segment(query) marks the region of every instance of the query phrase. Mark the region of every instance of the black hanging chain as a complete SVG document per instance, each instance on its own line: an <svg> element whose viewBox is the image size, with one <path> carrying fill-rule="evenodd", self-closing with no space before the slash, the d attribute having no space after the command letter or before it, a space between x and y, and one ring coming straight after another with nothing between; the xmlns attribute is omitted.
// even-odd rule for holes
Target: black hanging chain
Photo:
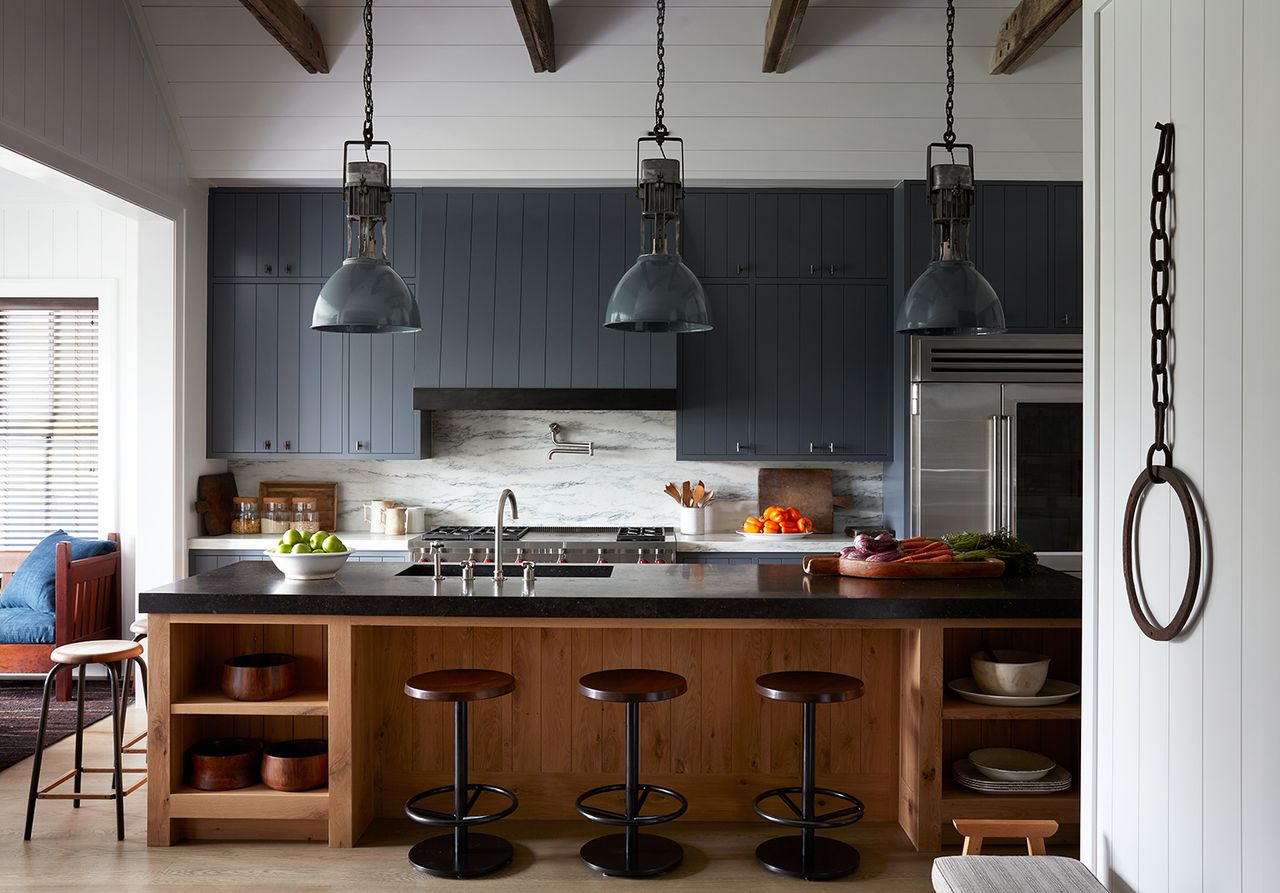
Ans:
<svg viewBox="0 0 1280 893"><path fill-rule="evenodd" d="M365 96L365 116L363 128L363 137L366 159L374 141L373 120L374 110L372 88L372 73L374 46L373 41L373 27L372 0L365 0L363 15L366 45L366 52L363 79L363 85Z"/></svg>
<svg viewBox="0 0 1280 893"><path fill-rule="evenodd" d="M948 152L953 152L957 139L954 129L954 101L955 83L954 60L954 43L955 13L954 0L948 0L947 6L946 43L947 80L945 109L946 123L946 129L943 135L943 142Z"/></svg>
<svg viewBox="0 0 1280 893"><path fill-rule="evenodd" d="M1146 468L1149 481L1155 484L1159 480L1154 468L1155 454L1162 453L1165 467L1173 465L1172 448L1166 441L1166 423L1170 403L1168 357L1168 340L1171 328L1170 277L1172 268L1171 245L1167 227L1167 217L1174 149L1174 126L1171 122L1155 124L1160 133L1156 160L1153 169L1151 188L1149 257L1151 269L1151 295L1150 318L1151 339L1150 354L1152 393L1151 400L1154 413L1154 439L1147 452Z"/></svg>
<svg viewBox="0 0 1280 893"><path fill-rule="evenodd" d="M666 0L657 0L656 72L655 123L653 128L650 132L660 146L670 132L664 122L665 80L666 74L664 41L665 37Z"/></svg>

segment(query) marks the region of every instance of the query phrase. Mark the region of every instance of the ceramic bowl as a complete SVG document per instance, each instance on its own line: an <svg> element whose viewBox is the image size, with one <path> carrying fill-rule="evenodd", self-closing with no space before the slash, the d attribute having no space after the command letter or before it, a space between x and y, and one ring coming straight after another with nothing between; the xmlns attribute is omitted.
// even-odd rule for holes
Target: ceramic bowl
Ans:
<svg viewBox="0 0 1280 893"><path fill-rule="evenodd" d="M1043 687L1048 675L1050 658L1045 655L1022 651L1002 649L992 649L997 662L992 662L981 652L974 653L970 660L972 675L980 689L987 694L1024 697L1035 696Z"/></svg>
<svg viewBox="0 0 1280 893"><path fill-rule="evenodd" d="M332 579L346 562L350 555L350 551L335 553L318 552L299 554L280 554L268 549L265 553L287 579L303 581Z"/></svg>
<svg viewBox="0 0 1280 893"><path fill-rule="evenodd" d="M983 748L969 754L969 760L984 776L996 781L1019 782L1030 782L1039 781L1055 768L1056 762L1043 755L1016 748Z"/></svg>

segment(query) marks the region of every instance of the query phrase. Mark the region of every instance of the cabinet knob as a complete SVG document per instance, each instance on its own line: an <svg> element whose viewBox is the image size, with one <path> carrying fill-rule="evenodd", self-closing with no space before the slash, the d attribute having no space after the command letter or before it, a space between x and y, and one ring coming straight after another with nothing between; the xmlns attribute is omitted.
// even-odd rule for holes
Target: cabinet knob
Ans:
<svg viewBox="0 0 1280 893"><path fill-rule="evenodd" d="M744 273L746 269L746 265L739 263L736 268L738 276Z"/></svg>
<svg viewBox="0 0 1280 893"><path fill-rule="evenodd" d="M809 275L815 275L817 271L816 265L810 263L809 268Z"/></svg>
<svg viewBox="0 0 1280 893"><path fill-rule="evenodd" d="M293 265L290 263L285 265L285 272L288 273L292 273L293 271Z"/></svg>
<svg viewBox="0 0 1280 893"><path fill-rule="evenodd" d="M272 440L264 440L262 444L264 450L270 451L272 448Z"/></svg>
<svg viewBox="0 0 1280 893"><path fill-rule="evenodd" d="M744 448L744 445L739 442L735 442L735 452L741 453L745 450L743 449L749 450L750 448L749 444Z"/></svg>
<svg viewBox="0 0 1280 893"><path fill-rule="evenodd" d="M356 441L356 452L365 451L367 448L367 444L363 441Z"/></svg>
<svg viewBox="0 0 1280 893"><path fill-rule="evenodd" d="M1059 319L1059 324L1065 326L1070 326L1070 319L1069 314L1064 313Z"/></svg>
<svg viewBox="0 0 1280 893"><path fill-rule="evenodd" d="M271 264L264 264L263 272L267 274L271 274L273 269Z"/></svg>

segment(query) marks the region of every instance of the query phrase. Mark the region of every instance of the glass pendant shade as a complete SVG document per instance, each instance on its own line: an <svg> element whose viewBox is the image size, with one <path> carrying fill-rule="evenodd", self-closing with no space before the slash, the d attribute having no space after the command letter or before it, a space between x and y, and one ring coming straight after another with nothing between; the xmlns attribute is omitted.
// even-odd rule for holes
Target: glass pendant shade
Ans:
<svg viewBox="0 0 1280 893"><path fill-rule="evenodd" d="M969 260L934 260L910 288L899 311L895 328L900 333L925 336L980 335L1002 333L1007 329L1002 305L994 289Z"/></svg>
<svg viewBox="0 0 1280 893"><path fill-rule="evenodd" d="M709 331L712 327L706 297L701 284L691 270L675 255L667 253L642 254L618 282L607 305L604 325L608 328L623 331L657 333L688 333Z"/></svg>
<svg viewBox="0 0 1280 893"><path fill-rule="evenodd" d="M322 287L314 309L312 328L323 331L355 333L402 333L415 332L421 330L421 319L419 307L407 284L385 258L349 257Z"/></svg>

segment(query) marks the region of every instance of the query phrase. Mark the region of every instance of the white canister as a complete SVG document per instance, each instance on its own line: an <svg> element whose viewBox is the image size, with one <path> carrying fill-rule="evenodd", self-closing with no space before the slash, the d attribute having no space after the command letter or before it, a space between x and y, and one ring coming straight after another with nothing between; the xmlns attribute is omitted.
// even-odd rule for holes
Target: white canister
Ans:
<svg viewBox="0 0 1280 893"><path fill-rule="evenodd" d="M385 534L392 536L398 536L406 534L406 509L402 506L391 506L384 509L384 518Z"/></svg>
<svg viewBox="0 0 1280 893"><path fill-rule="evenodd" d="M692 535L701 535L705 533L705 508L700 506L680 506L680 524L679 529L681 534Z"/></svg>
<svg viewBox="0 0 1280 893"><path fill-rule="evenodd" d="M363 520L369 524L370 533L381 534L385 532L385 510L395 505L394 500L374 500L363 505Z"/></svg>
<svg viewBox="0 0 1280 893"><path fill-rule="evenodd" d="M427 506L406 506L406 533L421 533L426 531L426 520Z"/></svg>

